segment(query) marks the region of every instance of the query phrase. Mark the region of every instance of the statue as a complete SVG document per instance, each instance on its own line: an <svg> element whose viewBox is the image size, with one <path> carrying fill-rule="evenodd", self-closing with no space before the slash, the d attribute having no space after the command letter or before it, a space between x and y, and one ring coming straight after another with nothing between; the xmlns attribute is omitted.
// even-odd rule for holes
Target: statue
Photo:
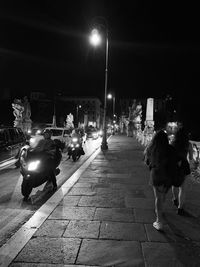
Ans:
<svg viewBox="0 0 200 267"><path fill-rule="evenodd" d="M67 115L66 122L66 128L71 129L75 128L74 127L74 122L73 124L74 118L74 116L70 113L71 114Z"/></svg>
<svg viewBox="0 0 200 267"><path fill-rule="evenodd" d="M22 115L23 115L23 128L24 132L28 132L31 128L31 126L32 122L30 118L31 114L31 109L30 104L26 95L23 99L23 101L24 111Z"/></svg>
<svg viewBox="0 0 200 267"><path fill-rule="evenodd" d="M12 104L12 108L14 109L13 114L15 117L14 123L14 127L18 127L23 128L22 124L23 118L23 114L22 116L24 109L24 107L22 102L21 99L14 99L13 103Z"/></svg>
<svg viewBox="0 0 200 267"><path fill-rule="evenodd" d="M13 113L15 117L14 126L15 127L19 127L25 132L27 132L30 128L31 130L31 124L32 122L30 118L31 114L31 111L30 104L29 104L27 96L25 96L22 103L21 99L14 99L13 103L12 104L12 108L14 109Z"/></svg>
<svg viewBox="0 0 200 267"><path fill-rule="evenodd" d="M30 104L28 101L28 99L26 95L23 99L24 112L23 113L23 119L24 121L29 120L30 120L31 113L31 109Z"/></svg>

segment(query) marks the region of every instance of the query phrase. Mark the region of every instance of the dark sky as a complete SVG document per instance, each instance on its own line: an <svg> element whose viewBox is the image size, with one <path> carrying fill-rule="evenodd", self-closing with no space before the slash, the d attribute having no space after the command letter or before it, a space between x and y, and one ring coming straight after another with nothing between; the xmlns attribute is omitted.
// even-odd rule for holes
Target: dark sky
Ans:
<svg viewBox="0 0 200 267"><path fill-rule="evenodd" d="M108 88L115 91L116 95L126 97L162 97L169 93L179 98L192 97L199 91L200 55L199 24L199 10L196 1L169 1L138 1L114 0L98 1L94 0L86 1L58 1L45 0L35 1L15 1L1 0L0 5L0 88L10 88L18 93L33 90L43 90L47 92L60 91L72 95L81 95L104 96L105 46L93 49L87 40L93 24L98 21L98 16L103 16L107 22L109 34Z"/></svg>

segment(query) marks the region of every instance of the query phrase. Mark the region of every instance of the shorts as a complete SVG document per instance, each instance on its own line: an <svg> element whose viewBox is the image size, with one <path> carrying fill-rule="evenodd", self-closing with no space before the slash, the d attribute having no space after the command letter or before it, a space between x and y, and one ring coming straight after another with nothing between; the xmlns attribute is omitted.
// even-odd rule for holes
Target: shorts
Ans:
<svg viewBox="0 0 200 267"><path fill-rule="evenodd" d="M163 186L167 188L171 186L171 180L169 176L168 176L166 171L162 168L153 168L155 167L151 168L150 175L150 185L155 186Z"/></svg>

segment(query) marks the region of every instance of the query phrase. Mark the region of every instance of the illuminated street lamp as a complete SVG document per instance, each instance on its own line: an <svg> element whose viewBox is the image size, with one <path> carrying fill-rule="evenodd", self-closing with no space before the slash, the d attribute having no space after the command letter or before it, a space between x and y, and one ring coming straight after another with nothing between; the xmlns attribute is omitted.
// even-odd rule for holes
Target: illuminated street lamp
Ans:
<svg viewBox="0 0 200 267"><path fill-rule="evenodd" d="M112 99L113 101L113 122L114 124L115 116L115 95L110 93L107 95L108 100L109 99Z"/></svg>
<svg viewBox="0 0 200 267"><path fill-rule="evenodd" d="M78 118L79 120L79 115L78 117L79 113L79 109L83 106L80 105L77 105L76 110L77 124L77 128L79 124Z"/></svg>
<svg viewBox="0 0 200 267"><path fill-rule="evenodd" d="M107 131L106 118L107 100L107 90L108 72L108 28L103 25L106 29L106 44L105 67L105 84L104 101L104 105L103 122L103 134L101 148L102 150L106 150L108 149L107 140ZM98 30L97 29L93 29L91 33L90 39L90 43L94 46L97 46L101 44L102 39L100 34Z"/></svg>

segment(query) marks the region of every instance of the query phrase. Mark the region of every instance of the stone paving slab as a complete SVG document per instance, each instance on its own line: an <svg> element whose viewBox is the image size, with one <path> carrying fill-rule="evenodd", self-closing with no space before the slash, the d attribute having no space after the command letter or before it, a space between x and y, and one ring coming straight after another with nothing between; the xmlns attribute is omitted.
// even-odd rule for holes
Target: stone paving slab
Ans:
<svg viewBox="0 0 200 267"><path fill-rule="evenodd" d="M96 178L101 177L105 177L106 179L107 175L106 173L102 173L99 169L99 171L95 171L87 170L81 175L82 178L86 177L87 178L92 177L90 178L95 177Z"/></svg>
<svg viewBox="0 0 200 267"><path fill-rule="evenodd" d="M92 220L94 216L95 211L95 207L67 207L58 205L56 208L49 217L49 219L59 219L78 220Z"/></svg>
<svg viewBox="0 0 200 267"><path fill-rule="evenodd" d="M98 196L82 196L80 200L78 205L80 206L91 207L125 207L125 203L124 198L123 196L113 195L100 195Z"/></svg>
<svg viewBox="0 0 200 267"><path fill-rule="evenodd" d="M73 206L77 206L79 201L81 197L81 196L78 195L77 197L77 195L73 196L68 195L66 196L60 201L59 205L73 207Z"/></svg>
<svg viewBox="0 0 200 267"><path fill-rule="evenodd" d="M136 208L132 209L134 210L135 222L142 223L153 223L155 220L155 212L153 208L151 209Z"/></svg>
<svg viewBox="0 0 200 267"><path fill-rule="evenodd" d="M12 267L99 267L99 264L98 266L92 265L93 266L85 265L79 265L69 264L71 265L65 264L48 264L36 263L38 264L32 263L24 263L20 262L18 263L13 263L9 266Z"/></svg>
<svg viewBox="0 0 200 267"><path fill-rule="evenodd" d="M146 261L148 267L153 267L158 266L164 267L175 266L179 267L192 266L196 267L200 266L200 257L198 257L198 252L200 255L200 248L196 249L199 251L194 251L196 248L191 246L188 246L188 248L185 244L179 243L172 243L150 242L144 242L146 243L142 243L142 247L145 261Z"/></svg>
<svg viewBox="0 0 200 267"><path fill-rule="evenodd" d="M139 198L135 198L130 196L127 196L125 200L126 204L126 207L142 209L153 209L154 207L154 199Z"/></svg>
<svg viewBox="0 0 200 267"><path fill-rule="evenodd" d="M95 212L94 219L94 220L105 221L111 221L128 222L135 222L135 217L133 213L133 209L127 208L97 208Z"/></svg>
<svg viewBox="0 0 200 267"><path fill-rule="evenodd" d="M100 230L100 234L99 238L102 239L122 240L142 241L147 241L146 233L145 232L144 225L136 223L132 223L112 222L107 222L105 221L101 223Z"/></svg>
<svg viewBox="0 0 200 267"><path fill-rule="evenodd" d="M100 223L99 221L86 221L77 220L73 221L69 221L71 222L68 224L66 229L63 235L63 237L67 237L86 238L98 238L99 235Z"/></svg>
<svg viewBox="0 0 200 267"><path fill-rule="evenodd" d="M93 177L82 177L79 179L79 183L85 182L92 183L98 183L99 182L99 178Z"/></svg>
<svg viewBox="0 0 200 267"><path fill-rule="evenodd" d="M76 263L79 264L93 265L108 266L114 266L135 267L133 266L141 267L145 266L143 259L142 251L140 243L135 241L127 241L105 240L100 240L84 239L81 245L80 251Z"/></svg>
<svg viewBox="0 0 200 267"><path fill-rule="evenodd" d="M156 229L152 227L152 224L145 224L146 234L147 232L147 238L149 242L164 242L162 243L175 242L180 241L180 238L177 238L177 237L166 223L166 225L164 225L164 232L157 231Z"/></svg>
<svg viewBox="0 0 200 267"><path fill-rule="evenodd" d="M82 196L86 195L87 196L91 196L96 195L96 191L92 188L91 187L89 188L84 188L78 187L80 188L72 188L68 194L68 196Z"/></svg>
<svg viewBox="0 0 200 267"><path fill-rule="evenodd" d="M56 237L61 237L63 234L69 223L69 220L46 220L36 232L34 235L35 236L39 236Z"/></svg>
<svg viewBox="0 0 200 267"><path fill-rule="evenodd" d="M36 263L47 263L62 264L66 264L75 263L76 257L80 246L81 240L82 239L74 238L54 238L40 237L36 237L31 239L28 243L22 250L16 258L15 261L27 262Z"/></svg>
<svg viewBox="0 0 200 267"><path fill-rule="evenodd" d="M199 221L195 220L197 219L193 217L180 216L175 213L168 211L169 212L165 212L165 219L168 224L173 231L175 233L187 240L200 241L200 226Z"/></svg>
<svg viewBox="0 0 200 267"><path fill-rule="evenodd" d="M143 185L144 183L148 183L145 181L147 180L139 177L131 178L124 179L122 178L105 178L99 177L99 182L102 183L107 183L111 184L116 183L122 185L124 184L129 186L130 185Z"/></svg>

